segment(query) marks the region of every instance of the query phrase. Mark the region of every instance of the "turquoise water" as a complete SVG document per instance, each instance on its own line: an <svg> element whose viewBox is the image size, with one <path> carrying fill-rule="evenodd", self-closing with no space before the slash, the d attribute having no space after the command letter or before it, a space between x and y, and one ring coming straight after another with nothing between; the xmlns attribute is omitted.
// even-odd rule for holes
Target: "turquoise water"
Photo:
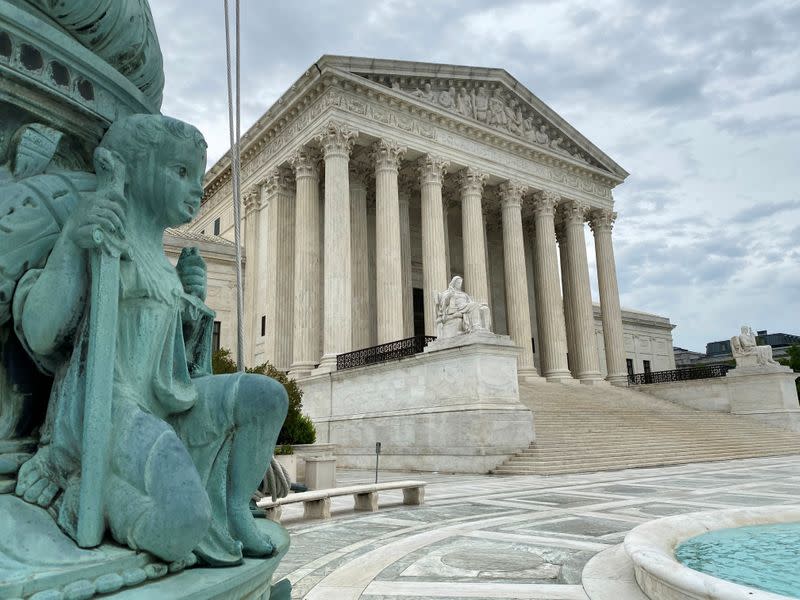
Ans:
<svg viewBox="0 0 800 600"><path fill-rule="evenodd" d="M675 553L677 559L687 567L725 580L800 599L800 523L788 523L734 528L714 531L689 539L678 546Z"/></svg>

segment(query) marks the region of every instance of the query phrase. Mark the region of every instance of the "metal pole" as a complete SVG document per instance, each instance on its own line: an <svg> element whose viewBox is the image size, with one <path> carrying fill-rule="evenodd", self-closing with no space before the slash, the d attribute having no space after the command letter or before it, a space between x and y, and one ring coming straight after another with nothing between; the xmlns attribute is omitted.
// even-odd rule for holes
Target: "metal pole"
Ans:
<svg viewBox="0 0 800 600"><path fill-rule="evenodd" d="M230 140L231 145L230 152L233 201L237 296L237 367L240 372L245 371L244 360L243 285L241 263L241 204L240 181L240 150L239 146L240 134L240 101L239 97L240 87L239 79L240 67L239 1L235 0L235 55L232 62L231 51L229 13L228 0L224 0L227 70L227 84ZM234 60L236 67L236 96L233 95L232 82L232 64Z"/></svg>
<svg viewBox="0 0 800 600"><path fill-rule="evenodd" d="M380 455L381 449L381 442L376 442L376 455L375 478L375 482L377 485L378 481L379 458Z"/></svg>

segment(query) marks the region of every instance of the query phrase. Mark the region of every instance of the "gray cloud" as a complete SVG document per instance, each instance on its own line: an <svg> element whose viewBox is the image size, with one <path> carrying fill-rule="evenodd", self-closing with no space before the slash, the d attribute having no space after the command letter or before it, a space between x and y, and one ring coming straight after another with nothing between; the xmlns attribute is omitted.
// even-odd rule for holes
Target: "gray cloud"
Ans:
<svg viewBox="0 0 800 600"><path fill-rule="evenodd" d="M249 125L321 55L328 53L503 67L633 174L614 194L620 217L614 232L623 305L667 315L678 325L674 333L676 345L702 350L706 341L728 337L730 323L749 322L755 327L798 333L800 259L797 202L797 149L800 145L800 46L800 4L793 0L674 0L666 4L640 0L504 1L462 0L300 1L275 3L243 2L242 61L243 125ZM151 5L165 55L166 84L164 112L198 124L209 139L211 160L216 160L228 147L222 7L214 0L197 0L190 6L177 0L158 0Z"/></svg>
<svg viewBox="0 0 800 600"><path fill-rule="evenodd" d="M751 223L756 220L766 219L775 215L789 211L795 211L800 210L800 200L789 200L781 202L762 202L740 211L730 218L730 222L746 224Z"/></svg>

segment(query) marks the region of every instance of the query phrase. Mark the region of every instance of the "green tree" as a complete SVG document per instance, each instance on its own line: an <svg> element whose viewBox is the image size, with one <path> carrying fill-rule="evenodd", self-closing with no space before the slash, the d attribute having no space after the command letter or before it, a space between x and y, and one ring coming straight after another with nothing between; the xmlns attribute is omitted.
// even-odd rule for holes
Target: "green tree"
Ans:
<svg viewBox="0 0 800 600"><path fill-rule="evenodd" d="M277 445L312 444L316 439L316 432L315 427L311 419L302 413L302 399L303 393L295 380L290 378L282 371L278 370L268 362L254 367L246 368L246 372L256 374L268 376L276 380L283 385L286 390L289 400L289 404L287 416L277 440ZM222 348L212 354L212 369L215 374L235 373L238 369L228 349Z"/></svg>
<svg viewBox="0 0 800 600"><path fill-rule="evenodd" d="M800 344L794 344L788 348L786 357L778 360L780 363L791 368L796 372L800 372ZM799 398L800 396L800 378L795 380L795 382Z"/></svg>

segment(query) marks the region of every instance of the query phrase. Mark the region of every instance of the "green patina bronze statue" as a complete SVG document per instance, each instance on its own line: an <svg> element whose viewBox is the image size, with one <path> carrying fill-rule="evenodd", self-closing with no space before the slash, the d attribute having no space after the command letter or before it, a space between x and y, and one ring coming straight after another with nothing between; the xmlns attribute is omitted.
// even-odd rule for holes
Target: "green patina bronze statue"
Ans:
<svg viewBox="0 0 800 600"><path fill-rule="evenodd" d="M78 199L44 267L27 271L18 283L12 306L16 336L40 368L55 379L37 454L21 466L15 492L27 501L54 508L60 527L78 542L82 458L87 454L84 420L87 379L96 375L86 368L90 337L111 335L117 339L115 363L103 366L113 372L110 416L109 468L101 489L103 516L114 539L135 549L143 549L169 562L183 559L192 551L210 565L237 564L244 555L267 556L274 550L269 540L257 531L247 503L263 477L288 406L284 387L269 378L246 374L210 376L212 313L205 305L205 263L195 251L184 251L175 269L163 254L163 230L189 222L199 208L206 145L199 131L184 123L163 116L135 115L113 123L98 149L114 156L114 177L124 182L123 194L107 186ZM89 259L92 252L108 252L120 255L118 313L116 331L92 330L86 308L92 304ZM97 249L96 235L99 230L107 243Z"/></svg>
<svg viewBox="0 0 800 600"><path fill-rule="evenodd" d="M158 113L163 83L162 57L146 0L99 0L55 3L43 0L0 0L0 532L0 598L84 598L146 584L134 597L288 599L291 585L285 580L273 586L271 577L288 548L288 534L278 524L253 518L248 504L269 466L276 440L287 411L287 395L280 383L258 374L211 375L211 351L214 313L205 304L207 267L195 248L185 248L175 267L163 254L163 230L190 222L199 210L206 159L206 142L196 128ZM211 566L240 566L230 569L184 570L196 563ZM282 479L274 493L285 496L288 484Z"/></svg>

